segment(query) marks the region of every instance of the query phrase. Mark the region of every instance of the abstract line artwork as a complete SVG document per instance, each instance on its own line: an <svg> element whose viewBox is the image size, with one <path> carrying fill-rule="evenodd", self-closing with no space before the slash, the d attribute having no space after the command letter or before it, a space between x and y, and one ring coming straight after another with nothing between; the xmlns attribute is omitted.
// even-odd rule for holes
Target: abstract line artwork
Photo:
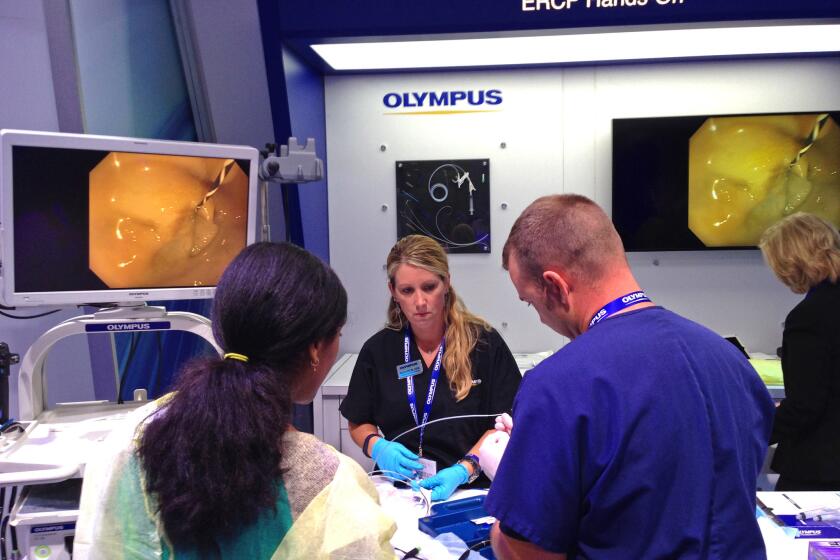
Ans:
<svg viewBox="0 0 840 560"><path fill-rule="evenodd" d="M450 253L490 253L490 232L489 160L485 159L460 160L402 161L396 163L397 207L397 238L412 234L426 235L436 240Z"/></svg>

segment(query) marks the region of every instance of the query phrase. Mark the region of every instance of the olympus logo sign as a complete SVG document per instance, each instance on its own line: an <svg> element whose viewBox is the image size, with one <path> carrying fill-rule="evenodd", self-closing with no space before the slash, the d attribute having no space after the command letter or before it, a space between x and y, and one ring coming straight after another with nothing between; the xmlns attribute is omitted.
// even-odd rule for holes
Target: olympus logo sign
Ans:
<svg viewBox="0 0 840 560"><path fill-rule="evenodd" d="M151 328L151 325L147 323L118 323L116 324L108 324L105 328L109 331L125 331L148 330Z"/></svg>
<svg viewBox="0 0 840 560"><path fill-rule="evenodd" d="M69 530L74 528L75 524L57 524L59 525L36 526L31 529L31 533L36 534L41 533L62 531Z"/></svg>
<svg viewBox="0 0 840 560"><path fill-rule="evenodd" d="M455 112L456 108L460 112L479 111L483 107L496 107L503 103L502 91L498 89L490 89L488 90L459 90L408 92L390 92L385 94L382 99L384 106L389 109L433 109L435 113L446 112Z"/></svg>
<svg viewBox="0 0 840 560"><path fill-rule="evenodd" d="M822 534L822 530L816 529L800 529L799 532L800 536L818 536Z"/></svg>

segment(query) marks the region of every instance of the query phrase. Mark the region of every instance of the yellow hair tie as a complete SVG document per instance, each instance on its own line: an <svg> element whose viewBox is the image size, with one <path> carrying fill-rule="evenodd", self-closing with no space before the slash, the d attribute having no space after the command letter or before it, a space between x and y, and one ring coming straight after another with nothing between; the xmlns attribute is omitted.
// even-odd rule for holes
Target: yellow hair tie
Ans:
<svg viewBox="0 0 840 560"><path fill-rule="evenodd" d="M231 359L240 361L246 363L250 360L249 359L248 357L242 354L236 353L231 353L233 352L224 354L223 358L226 359Z"/></svg>

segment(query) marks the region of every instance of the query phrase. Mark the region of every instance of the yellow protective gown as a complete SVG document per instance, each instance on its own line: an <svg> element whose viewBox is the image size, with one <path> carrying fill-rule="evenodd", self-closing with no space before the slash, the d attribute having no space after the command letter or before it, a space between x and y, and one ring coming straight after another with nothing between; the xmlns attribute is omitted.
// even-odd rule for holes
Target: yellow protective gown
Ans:
<svg viewBox="0 0 840 560"><path fill-rule="evenodd" d="M392 559L395 555L389 541L395 530L395 522L380 508L376 489L356 462L309 435L290 432L284 438L284 468L291 469L283 478L293 499L293 523L273 555L271 560L290 559L343 559L347 560ZM156 511L155 499L145 493L141 469L135 453L138 427L158 409L159 401L137 409L109 435L102 452L88 463L85 473L74 545L74 558L102 560L139 559L161 559L164 555L162 547L169 545ZM296 494L294 486L298 482L312 486L311 465L305 465L305 457L312 456L313 441L322 455L332 460L334 472L322 487L310 488ZM296 446L305 452L288 453L296 462L289 465L285 454L287 443L291 449L301 442L305 444ZM177 556L170 551L169 556L177 560ZM302 505L300 496L307 496Z"/></svg>

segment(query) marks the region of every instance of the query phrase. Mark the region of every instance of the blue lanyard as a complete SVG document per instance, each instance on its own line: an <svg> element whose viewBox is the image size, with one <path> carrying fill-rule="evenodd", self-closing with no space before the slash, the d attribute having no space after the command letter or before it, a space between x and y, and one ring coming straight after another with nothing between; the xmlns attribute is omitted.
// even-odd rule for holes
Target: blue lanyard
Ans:
<svg viewBox="0 0 840 560"><path fill-rule="evenodd" d="M438 377L439 377L445 344L445 336L440 344L435 362L432 370L428 395L425 402L422 422L418 422L416 395L413 381L413 377L406 377L408 401L416 425L420 426L418 454L422 457L422 445L425 426L429 419L436 389ZM405 328L404 335L404 357L405 363L409 363L410 359L410 331Z"/></svg>
<svg viewBox="0 0 840 560"><path fill-rule="evenodd" d="M618 312L641 303L651 301L646 295L644 291L635 291L620 297L608 303L597 312L593 316L589 323L590 328Z"/></svg>

